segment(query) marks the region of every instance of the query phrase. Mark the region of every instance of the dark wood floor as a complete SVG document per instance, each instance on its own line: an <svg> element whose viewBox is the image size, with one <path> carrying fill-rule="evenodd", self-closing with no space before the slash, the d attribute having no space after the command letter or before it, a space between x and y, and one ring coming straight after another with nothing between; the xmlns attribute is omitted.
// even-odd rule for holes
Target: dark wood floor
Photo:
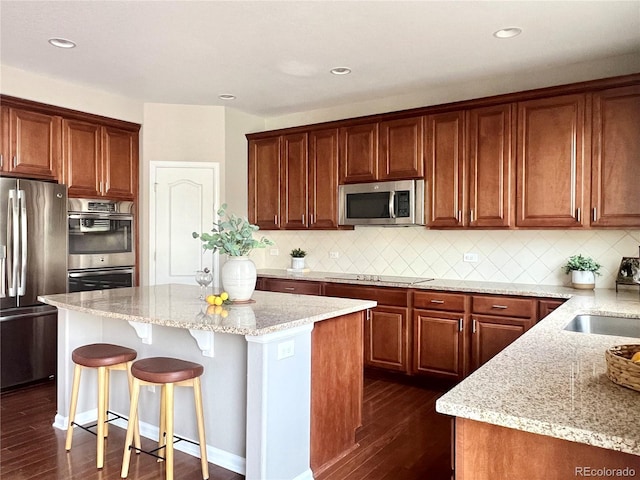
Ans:
<svg viewBox="0 0 640 480"><path fill-rule="evenodd" d="M363 426L357 434L360 447L318 476L316 480L450 480L450 419L435 413L434 404L441 391L401 384L387 380L365 377ZM55 411L55 386L53 382L3 393L0 398L0 477L4 480L58 480L67 479L90 480L111 480L119 479L124 431L118 428L110 428L104 470L95 469L95 436L78 429L74 434L73 449L67 454L64 449L65 432L51 427ZM129 479L147 480L164 478L163 463L157 463L154 458L146 455L132 456ZM175 452L175 478L182 480L201 479L199 460L181 452ZM237 480L245 477L210 464L210 480ZM143 439L143 447L152 445L150 441Z"/></svg>

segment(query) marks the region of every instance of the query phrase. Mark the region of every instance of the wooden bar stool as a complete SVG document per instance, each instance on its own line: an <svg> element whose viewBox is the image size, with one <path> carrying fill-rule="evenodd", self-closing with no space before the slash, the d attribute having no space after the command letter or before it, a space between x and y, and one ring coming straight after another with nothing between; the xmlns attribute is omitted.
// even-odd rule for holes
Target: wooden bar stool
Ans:
<svg viewBox="0 0 640 480"><path fill-rule="evenodd" d="M77 347L72 353L72 359L75 364L73 378L72 390L65 446L66 451L71 450L74 425L79 427L89 432L97 435L97 468L103 468L104 462L105 439L108 435L108 422L124 417L109 411L109 374L111 370L125 370L127 373L129 389L131 391L132 385L131 366L138 354L135 350L118 345L99 343ZM95 368L98 372L98 416L96 424L85 427L74 422L76 412L81 373L83 368ZM138 422L130 417L128 424L132 426L136 444L139 448L140 441ZM97 426L96 432L90 429ZM108 418L110 412L113 418Z"/></svg>
<svg viewBox="0 0 640 480"><path fill-rule="evenodd" d="M159 357L140 359L132 364L131 370L133 382L130 405L130 418L137 418L137 414L140 386L145 385L162 386L160 413L160 422L158 448L152 451L142 451L139 447L131 445L134 434L133 424L129 424L127 431L124 450L121 477L126 479L129 469L131 450L154 455L160 460L165 460L166 480L173 480L173 469L174 461L173 448L175 441L185 441L195 444L189 440L176 436L174 442L174 386L181 386L193 387L201 458L202 475L205 480L209 478L208 464L206 450L202 396L200 378L205 368L200 364L173 358ZM164 457L154 454L164 448Z"/></svg>

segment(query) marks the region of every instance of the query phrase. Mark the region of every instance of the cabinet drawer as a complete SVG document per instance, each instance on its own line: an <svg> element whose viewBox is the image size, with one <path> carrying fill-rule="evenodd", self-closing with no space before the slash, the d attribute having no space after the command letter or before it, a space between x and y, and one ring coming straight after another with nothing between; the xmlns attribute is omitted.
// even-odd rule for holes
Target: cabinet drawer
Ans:
<svg viewBox="0 0 640 480"><path fill-rule="evenodd" d="M362 286L353 286L345 284L333 283L325 283L324 295L332 297L350 298L377 301L379 305L397 306L404 307L408 307L408 290L401 288L368 287Z"/></svg>
<svg viewBox="0 0 640 480"><path fill-rule="evenodd" d="M439 310L459 312L464 312L465 310L466 296L462 294L435 292L426 292L418 291L414 293L414 307L432 310Z"/></svg>
<svg viewBox="0 0 640 480"><path fill-rule="evenodd" d="M472 298L472 309L473 313L481 314L485 314L497 316L504 316L526 318L536 318L537 305L535 299L529 299L499 296L478 296L474 295Z"/></svg>
<svg viewBox="0 0 640 480"><path fill-rule="evenodd" d="M318 282L299 280L277 279L264 278L262 281L262 289L268 291L286 293L314 295L321 295L321 284Z"/></svg>

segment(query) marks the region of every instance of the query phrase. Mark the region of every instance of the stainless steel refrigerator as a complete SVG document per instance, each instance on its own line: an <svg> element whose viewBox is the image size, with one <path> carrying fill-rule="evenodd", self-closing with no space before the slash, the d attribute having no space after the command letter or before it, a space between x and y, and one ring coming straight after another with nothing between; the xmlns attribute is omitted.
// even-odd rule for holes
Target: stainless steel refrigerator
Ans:
<svg viewBox="0 0 640 480"><path fill-rule="evenodd" d="M67 289L67 186L47 182L0 177L0 388L4 389L56 376L57 310L37 301L37 296L45 294L64 293Z"/></svg>

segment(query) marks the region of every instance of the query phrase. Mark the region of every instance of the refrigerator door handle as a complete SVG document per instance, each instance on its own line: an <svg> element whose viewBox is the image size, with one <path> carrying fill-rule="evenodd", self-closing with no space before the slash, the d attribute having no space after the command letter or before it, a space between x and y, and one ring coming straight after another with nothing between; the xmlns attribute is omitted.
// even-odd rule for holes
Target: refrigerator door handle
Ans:
<svg viewBox="0 0 640 480"><path fill-rule="evenodd" d="M9 284L9 297L15 297L17 292L17 280L19 264L19 248L18 213L17 190L9 190L9 197L8 206L9 211L7 227L7 235L9 242L8 253L9 253L8 257L11 261L9 268L11 276L8 280Z"/></svg>
<svg viewBox="0 0 640 480"><path fill-rule="evenodd" d="M27 273L27 265L28 255L27 246L28 244L27 217L26 198L24 190L18 190L18 198L20 205L20 223L21 241L20 245L21 257L21 264L20 262L21 272L18 290L18 295L23 297L26 293Z"/></svg>
<svg viewBox="0 0 640 480"><path fill-rule="evenodd" d="M1 254L0 261L0 298L6 298L7 291L6 286L6 262L7 248L4 244L1 247L0 256Z"/></svg>

